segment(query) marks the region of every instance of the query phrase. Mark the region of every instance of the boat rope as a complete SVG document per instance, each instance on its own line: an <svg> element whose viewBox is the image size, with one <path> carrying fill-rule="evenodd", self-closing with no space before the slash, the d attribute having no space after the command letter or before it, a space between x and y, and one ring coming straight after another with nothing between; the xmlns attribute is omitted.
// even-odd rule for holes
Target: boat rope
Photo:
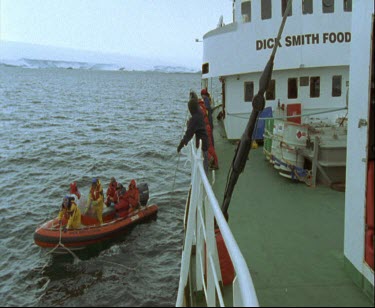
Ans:
<svg viewBox="0 0 375 308"><path fill-rule="evenodd" d="M62 229L61 225L59 229L60 233L59 238L59 243L50 251L49 251L46 255L53 253L57 248L61 247L68 251L74 258L75 260L80 261L80 260L76 254L68 248L62 243Z"/></svg>
<svg viewBox="0 0 375 308"><path fill-rule="evenodd" d="M173 184L172 188L172 192L171 197L173 193L174 193L176 180L176 176L179 165L180 160L181 156L180 152L179 154L178 152L178 159L174 174Z"/></svg>
<svg viewBox="0 0 375 308"><path fill-rule="evenodd" d="M179 166L181 155L181 153L178 153L178 158L174 174L173 181L172 190L170 200L170 204L172 200L172 195L174 194L176 179L176 177ZM188 119L189 113L188 111L187 111L184 122L182 128L182 132L180 136L181 136L179 140L181 140L184 134L185 130L186 123Z"/></svg>
<svg viewBox="0 0 375 308"><path fill-rule="evenodd" d="M263 120L280 119L280 120L284 119L302 117L307 117L312 115L316 115L330 113L340 111L347 110L347 107L342 107L344 108L338 108L326 110L325 111L315 112L297 115L286 116L274 117L260 117L259 120ZM241 116L238 112L237 114L233 113L227 113L228 116L236 117L238 118L247 119L249 118L245 116ZM245 113L240 113L243 114Z"/></svg>
<svg viewBox="0 0 375 308"><path fill-rule="evenodd" d="M109 261L103 260L99 261L102 262L114 265L123 267L124 268L129 271L134 271L137 269L135 268L131 268L123 265L119 263Z"/></svg>
<svg viewBox="0 0 375 308"><path fill-rule="evenodd" d="M73 257L75 262L77 262L81 261L76 254L75 254L61 242L62 236L62 228L61 225L59 229L60 233L59 238L59 242L53 249L48 252L47 252L45 256L46 256L53 253L57 248L61 247L68 251ZM48 260L47 263L41 268L40 272L44 272L43 271L48 264L49 262Z"/></svg>

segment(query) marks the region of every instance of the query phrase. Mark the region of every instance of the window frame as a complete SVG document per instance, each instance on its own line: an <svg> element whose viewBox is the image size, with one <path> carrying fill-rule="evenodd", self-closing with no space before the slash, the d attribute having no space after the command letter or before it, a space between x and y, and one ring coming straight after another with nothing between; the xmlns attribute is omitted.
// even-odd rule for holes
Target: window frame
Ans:
<svg viewBox="0 0 375 308"><path fill-rule="evenodd" d="M251 22L251 0L242 0L241 5L241 10L242 22L245 23ZM248 16L248 20L245 20L245 16ZM248 10L246 13L246 9L248 9ZM247 6L249 7L246 7Z"/></svg>
<svg viewBox="0 0 375 308"><path fill-rule="evenodd" d="M302 0L302 14L305 15L309 14L313 14L314 8L313 4L313 0ZM305 3L306 1L306 5L305 7Z"/></svg>
<svg viewBox="0 0 375 308"><path fill-rule="evenodd" d="M332 77L332 93L331 91L332 97L341 97L342 95L342 75L335 75L333 76ZM335 87L335 78L338 79L339 79L339 87ZM339 95L338 93L335 93L335 91L339 91Z"/></svg>
<svg viewBox="0 0 375 308"><path fill-rule="evenodd" d="M292 78L288 78L288 91L287 95L288 99L297 99L298 97L298 77L294 77ZM295 97L293 96L290 95L294 93L291 93L291 87L294 86L295 86ZM295 84L293 85L291 84L292 80Z"/></svg>
<svg viewBox="0 0 375 308"><path fill-rule="evenodd" d="M312 76L314 77L310 77L310 98L319 98L321 90L320 92L321 86L320 88L321 83L320 80L320 76ZM319 83L317 88L317 86L316 81L320 82ZM317 90L318 88L318 94L315 94Z"/></svg>
<svg viewBox="0 0 375 308"><path fill-rule="evenodd" d="M250 102L252 102L254 97L254 81L245 81L244 84L244 101L245 103ZM246 86L250 86L250 93L246 92L248 91L248 87Z"/></svg>
<svg viewBox="0 0 375 308"><path fill-rule="evenodd" d="M334 13L335 9L335 1L333 0L322 0L322 12L325 14L330 14ZM329 1L331 2L330 5L326 4L326 2L327 2Z"/></svg>
<svg viewBox="0 0 375 308"><path fill-rule="evenodd" d="M276 98L276 80L274 79L273 78L270 82L265 94L266 100L275 100Z"/></svg>
<svg viewBox="0 0 375 308"><path fill-rule="evenodd" d="M202 65L202 74L206 74L209 73L209 64L208 62L203 64Z"/></svg>
<svg viewBox="0 0 375 308"><path fill-rule="evenodd" d="M272 1L270 0L261 0L261 19L264 20L272 19ZM268 14L269 12L269 16Z"/></svg>
<svg viewBox="0 0 375 308"><path fill-rule="evenodd" d="M344 12L352 12L352 0L343 0L343 6Z"/></svg>
<svg viewBox="0 0 375 308"><path fill-rule="evenodd" d="M299 86L302 87L309 86L309 76L303 76L299 77Z"/></svg>
<svg viewBox="0 0 375 308"><path fill-rule="evenodd" d="M284 13L287 7L288 1L289 0L281 0L281 15L283 18L284 14ZM293 8L293 2L291 5L291 8L288 14L288 16L292 16Z"/></svg>

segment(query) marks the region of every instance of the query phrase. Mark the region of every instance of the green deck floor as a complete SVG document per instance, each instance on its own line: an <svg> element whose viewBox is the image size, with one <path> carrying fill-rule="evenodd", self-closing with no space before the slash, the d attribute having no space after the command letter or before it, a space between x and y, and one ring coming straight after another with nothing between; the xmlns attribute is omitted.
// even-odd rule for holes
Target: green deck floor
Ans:
<svg viewBox="0 0 375 308"><path fill-rule="evenodd" d="M312 188L303 183L296 183L280 176L270 163L266 161L263 152L263 146L251 151L244 173L240 175L229 209L229 225L247 263L254 283L260 306L337 306L374 307L373 303L352 281L345 271L343 250L344 236L344 216L345 194L323 186ZM227 176L236 146L225 139L223 128L216 124L215 129L215 147L219 158L220 168L216 173L216 181L213 188L220 205L222 202Z"/></svg>

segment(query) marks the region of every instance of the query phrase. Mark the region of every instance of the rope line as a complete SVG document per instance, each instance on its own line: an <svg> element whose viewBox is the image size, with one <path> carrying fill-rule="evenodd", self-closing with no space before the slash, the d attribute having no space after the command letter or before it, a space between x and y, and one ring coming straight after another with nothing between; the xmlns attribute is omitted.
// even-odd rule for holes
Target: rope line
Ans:
<svg viewBox="0 0 375 308"><path fill-rule="evenodd" d="M343 107L343 108L332 109L324 111L319 112L315 112L298 115L285 116L275 117L264 117L257 119L260 120L282 119L284 119L300 117L307 117L312 115L316 115L330 113L340 111L347 110L347 107ZM230 116L243 119L248 119L248 117L242 116L241 116L238 114L231 113L227 113L228 116Z"/></svg>
<svg viewBox="0 0 375 308"><path fill-rule="evenodd" d="M172 196L174 193L175 189L176 177L179 166L181 155L181 153L178 153L178 159L175 170L173 180L172 190L170 200L170 204L172 201ZM179 140L181 140L184 134L186 124L185 124L187 120L189 115L188 110L185 117L185 119L184 123L182 127L182 131L181 136Z"/></svg>
<svg viewBox="0 0 375 308"><path fill-rule="evenodd" d="M53 249L48 252L47 252L45 256L46 256L53 253L54 251L60 247L61 247L68 251L73 257L75 261L76 262L77 262L81 261L76 254L63 244L61 240L62 240L62 228L61 225L59 229L60 233L59 238L59 242ZM48 260L47 263L41 268L40 272L44 272L43 271L48 264L49 262Z"/></svg>
<svg viewBox="0 0 375 308"><path fill-rule="evenodd" d="M180 152L179 154L178 152L178 159L177 164L175 169L173 182L172 191L171 197L172 199L172 194L174 193L176 180L176 176L179 165L180 160L181 156ZM171 199L170 201L171 204Z"/></svg>
<svg viewBox="0 0 375 308"><path fill-rule="evenodd" d="M62 238L62 228L61 225L59 229L60 233L59 238L59 243L50 251L45 255L47 255L53 253L57 248L61 247L68 251L74 258L76 260L80 261L80 260L76 254L63 244L61 240Z"/></svg>
<svg viewBox="0 0 375 308"><path fill-rule="evenodd" d="M124 268L129 271L131 270L134 271L137 269L135 268L133 268L125 266L119 263L109 261L103 260L99 261L102 262L114 265L123 267Z"/></svg>

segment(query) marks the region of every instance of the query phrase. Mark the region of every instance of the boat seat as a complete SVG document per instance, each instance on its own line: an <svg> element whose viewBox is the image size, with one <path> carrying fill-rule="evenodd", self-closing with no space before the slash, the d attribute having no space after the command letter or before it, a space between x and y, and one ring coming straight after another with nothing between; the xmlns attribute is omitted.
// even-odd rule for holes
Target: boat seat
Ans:
<svg viewBox="0 0 375 308"><path fill-rule="evenodd" d="M106 216L110 215L114 213L115 213L116 210L115 209L112 205L111 207L104 207L103 212L103 219Z"/></svg>
<svg viewBox="0 0 375 308"><path fill-rule="evenodd" d="M81 223L84 225L95 225L99 224L99 222L97 218L95 213L91 212L86 213L88 214L82 215L81 216ZM104 206L102 215L103 221L103 222L107 222L113 220L115 217L115 213L116 211L114 207L105 207Z"/></svg>

